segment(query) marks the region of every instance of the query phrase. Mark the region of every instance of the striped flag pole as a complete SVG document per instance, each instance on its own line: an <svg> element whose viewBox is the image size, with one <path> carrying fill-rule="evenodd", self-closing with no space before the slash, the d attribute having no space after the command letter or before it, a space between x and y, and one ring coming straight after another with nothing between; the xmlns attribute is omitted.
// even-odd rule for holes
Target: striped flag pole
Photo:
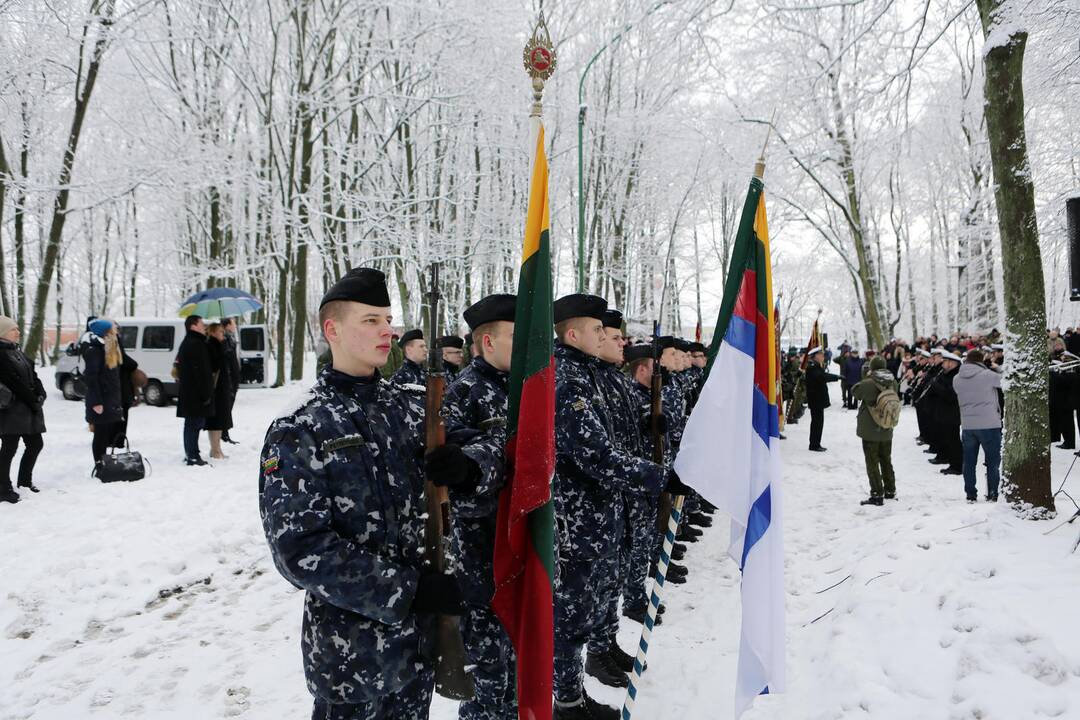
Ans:
<svg viewBox="0 0 1080 720"><path fill-rule="evenodd" d="M637 693L637 685L644 670L650 640L659 606L661 602L670 557L681 517L684 496L676 496L669 517L668 524L659 558L651 592L647 614L644 621L632 673L631 673L622 711L622 720L631 720Z"/></svg>

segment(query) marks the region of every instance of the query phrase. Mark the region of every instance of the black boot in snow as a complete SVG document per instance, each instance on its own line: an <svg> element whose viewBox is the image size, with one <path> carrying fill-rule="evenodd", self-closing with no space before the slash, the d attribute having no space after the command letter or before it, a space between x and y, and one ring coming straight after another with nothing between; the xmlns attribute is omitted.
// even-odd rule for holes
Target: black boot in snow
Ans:
<svg viewBox="0 0 1080 720"><path fill-rule="evenodd" d="M6 487L0 490L0 502L16 503L20 501L20 496L9 486Z"/></svg>
<svg viewBox="0 0 1080 720"><path fill-rule="evenodd" d="M628 687L629 681L626 672L621 670L609 653L599 653L587 652L584 669L586 673L595 678L605 685L612 687Z"/></svg>
<svg viewBox="0 0 1080 720"><path fill-rule="evenodd" d="M620 710L599 703L583 692L582 697L577 704L569 706L563 705L556 702L554 707L553 720L620 720L621 716Z"/></svg>
<svg viewBox="0 0 1080 720"><path fill-rule="evenodd" d="M643 625L647 614L647 609L634 607L628 608L624 607L622 611L623 616L633 621ZM662 620L659 611L654 619L654 626L662 624ZM662 608L658 608L658 610L662 610Z"/></svg>
<svg viewBox="0 0 1080 720"><path fill-rule="evenodd" d="M867 506L867 505L874 506L884 506L884 499L881 497L875 497L873 496L869 498L860 502L860 505Z"/></svg>
<svg viewBox="0 0 1080 720"><path fill-rule="evenodd" d="M608 652L615 666L624 672L628 673L633 670L635 658L624 651L615 642L611 647Z"/></svg>

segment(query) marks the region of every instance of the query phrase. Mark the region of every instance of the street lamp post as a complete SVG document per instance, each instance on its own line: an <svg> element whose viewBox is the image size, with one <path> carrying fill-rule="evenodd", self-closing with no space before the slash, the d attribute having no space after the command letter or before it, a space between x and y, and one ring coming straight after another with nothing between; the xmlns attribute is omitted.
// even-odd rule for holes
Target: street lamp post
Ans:
<svg viewBox="0 0 1080 720"><path fill-rule="evenodd" d="M661 0L655 4L635 23L628 23L592 56L582 72L579 82L578 147L578 271L577 292L585 292L585 209L584 186L584 159L583 146L584 128L587 108L584 101L584 85L587 75L598 58L610 47L616 43L639 21L646 18L664 6L670 4L673 0Z"/></svg>

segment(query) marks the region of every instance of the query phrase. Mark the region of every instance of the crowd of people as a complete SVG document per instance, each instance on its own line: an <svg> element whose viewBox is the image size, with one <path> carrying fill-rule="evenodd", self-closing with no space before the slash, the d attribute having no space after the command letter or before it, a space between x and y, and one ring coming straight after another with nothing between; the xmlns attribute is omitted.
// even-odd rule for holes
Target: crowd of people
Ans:
<svg viewBox="0 0 1080 720"><path fill-rule="evenodd" d="M185 320L186 335L175 358L173 375L178 383L177 415L184 419L183 440L185 463L190 466L207 466L199 450L199 433L208 431L211 459L225 459L221 442L236 443L228 434L233 425L232 411L240 384L240 372L235 319L229 318L207 325L200 316L191 316ZM120 325L112 319L90 317L76 347L82 361L80 378L84 386L85 419L91 434L92 476L105 480L102 470L105 457L111 448L120 449L128 447L128 419L131 408L138 404L148 378L120 342ZM37 375L32 359L19 347L20 329L13 319L0 315L0 502L19 503L18 487L34 493L39 491L33 480L33 470L43 446L45 390ZM15 487L11 484L10 469L21 442L23 449Z"/></svg>
<svg viewBox="0 0 1080 720"><path fill-rule="evenodd" d="M320 326L331 352L303 407L272 423L261 455L260 506L265 532L276 567L292 584L306 591L302 644L305 674L314 699L313 718L426 718L433 689L434 659L422 639L431 637L435 614L460 615L466 658L475 687L474 697L460 704L460 719L517 718L514 649L490 606L494 590L493 562L499 494L506 480L505 446L516 296L501 294L485 297L462 313L470 336L434 339L450 379L441 406L447 443L426 449L423 422L428 341L420 330L408 330L394 340L385 275L374 269L354 269L328 290L320 305ZM554 717L565 720L620 717L620 711L592 699L583 688L586 673L613 687L627 687L634 660L615 642L620 616L644 623L650 610L646 579L660 561L662 494L685 495L683 519L666 573L668 583L684 584L689 572L681 560L710 524L712 508L682 483L670 466L704 376L705 346L674 337L659 338L656 344L627 345L622 315L599 296L575 294L554 301L555 361L554 588ZM424 560L424 481L447 489L454 574L439 574ZM662 381L663 414L650 413L655 362ZM379 372L393 351L401 351L401 366L385 381Z"/></svg>

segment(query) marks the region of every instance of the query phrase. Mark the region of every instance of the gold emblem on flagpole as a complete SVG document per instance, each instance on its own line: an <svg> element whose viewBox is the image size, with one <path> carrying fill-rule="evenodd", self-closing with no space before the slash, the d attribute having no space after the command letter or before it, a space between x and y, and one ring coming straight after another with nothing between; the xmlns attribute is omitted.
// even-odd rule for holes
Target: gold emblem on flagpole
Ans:
<svg viewBox="0 0 1080 720"><path fill-rule="evenodd" d="M557 60L555 51L542 10L532 36L527 43L523 52L523 62L526 70L532 79L534 101L531 115L541 116L542 106L541 101L545 83L551 76L556 68Z"/></svg>

